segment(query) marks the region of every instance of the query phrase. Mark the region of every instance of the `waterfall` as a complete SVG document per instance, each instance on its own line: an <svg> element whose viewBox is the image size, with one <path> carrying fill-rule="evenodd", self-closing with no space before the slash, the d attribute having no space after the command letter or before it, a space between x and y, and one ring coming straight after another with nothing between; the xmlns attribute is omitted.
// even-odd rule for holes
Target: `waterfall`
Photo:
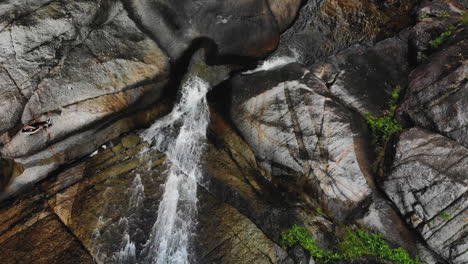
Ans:
<svg viewBox="0 0 468 264"><path fill-rule="evenodd" d="M164 264L168 263L181 264L190 263L190 242L196 221L197 205L197 185L201 179L202 173L200 161L203 153L206 137L206 130L209 120L209 113L206 96L210 86L207 82L197 77L190 77L183 85L181 89L181 97L171 113L155 123L143 134L143 139L151 144L151 148L165 153L168 159L169 167L163 195L159 207L157 219L154 225L149 239L144 248L146 259L145 263L154 264Z"/></svg>

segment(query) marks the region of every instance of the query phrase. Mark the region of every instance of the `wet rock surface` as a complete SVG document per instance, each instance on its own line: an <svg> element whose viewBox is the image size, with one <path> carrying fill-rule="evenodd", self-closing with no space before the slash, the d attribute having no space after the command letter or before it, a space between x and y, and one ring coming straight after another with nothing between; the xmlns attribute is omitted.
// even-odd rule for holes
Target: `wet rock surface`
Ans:
<svg viewBox="0 0 468 264"><path fill-rule="evenodd" d="M299 245L281 248L281 233L295 224L306 227L319 248L338 251L346 226L381 233L391 247L401 247L428 264L448 263L463 264L467 262L467 124L467 26L461 22L467 3L462 0L420 1L415 9L416 1L253 0L243 1L137 1L5 0L0 5L0 258L4 263L146 263L150 254L148 245L164 190L168 165L167 157L142 140L137 133L170 112L180 82L193 75L206 80L214 88L210 94L210 121L205 152L200 164L205 173L198 189L198 209L195 241L190 248L193 263L321 263ZM402 88L395 115L405 129L377 147L365 119L367 111L375 116L387 115L392 94L397 86ZM50 118L52 126L32 135L20 133L22 126ZM372 256L364 256L353 260L339 260L334 263L391 263ZM436 47L432 43L451 27L453 32ZM253 70L253 60L270 54L270 58ZM384 158L376 165L379 170L371 170L377 154Z"/></svg>
<svg viewBox="0 0 468 264"><path fill-rule="evenodd" d="M34 190L29 196L24 199L2 203L0 211L1 215L0 228L0 255L4 263L94 263L91 256L82 245L80 241L76 238L60 220L57 216L52 213L48 207L43 195Z"/></svg>

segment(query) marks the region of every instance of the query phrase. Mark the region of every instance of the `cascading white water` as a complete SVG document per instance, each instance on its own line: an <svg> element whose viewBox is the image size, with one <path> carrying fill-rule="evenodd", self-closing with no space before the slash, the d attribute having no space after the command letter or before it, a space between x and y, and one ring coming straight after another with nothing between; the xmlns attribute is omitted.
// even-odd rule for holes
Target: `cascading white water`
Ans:
<svg viewBox="0 0 468 264"><path fill-rule="evenodd" d="M192 236L197 210L197 185L201 179L202 173L200 161L202 157L209 118L209 113L206 96L210 86L207 82L197 77L190 77L182 86L180 100L171 113L151 126L143 135L144 140L150 143L153 149L166 153L169 163L169 167L163 195L159 207L157 219L152 229L152 233L145 247L146 263L157 264L165 264L169 263L180 264L190 263L190 247L189 243Z"/></svg>

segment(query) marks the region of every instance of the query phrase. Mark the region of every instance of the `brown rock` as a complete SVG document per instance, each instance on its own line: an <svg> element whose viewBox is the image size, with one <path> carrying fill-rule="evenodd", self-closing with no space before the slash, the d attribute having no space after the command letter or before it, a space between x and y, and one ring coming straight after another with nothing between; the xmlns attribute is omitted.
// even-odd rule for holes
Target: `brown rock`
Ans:
<svg viewBox="0 0 468 264"><path fill-rule="evenodd" d="M53 214L38 221L33 225L19 232L2 243L0 243L0 257L5 264L27 263L44 264L61 264L66 263L75 264L90 264L95 263L89 254L58 219Z"/></svg>

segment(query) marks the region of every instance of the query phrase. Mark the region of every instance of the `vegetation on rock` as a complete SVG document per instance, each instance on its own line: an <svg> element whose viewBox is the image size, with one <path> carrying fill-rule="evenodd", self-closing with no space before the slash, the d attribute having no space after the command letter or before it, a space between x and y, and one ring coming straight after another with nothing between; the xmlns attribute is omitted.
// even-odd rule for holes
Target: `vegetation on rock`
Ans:
<svg viewBox="0 0 468 264"><path fill-rule="evenodd" d="M395 118L394 116L397 106L398 102L400 99L402 91L401 87L398 86L392 93L392 97L389 103L389 111L386 111L383 117L376 117L369 113L366 113L366 120L368 124L371 129L374 140L374 143L380 146L384 145L387 140L394 134L401 131L403 128Z"/></svg>
<svg viewBox="0 0 468 264"><path fill-rule="evenodd" d="M455 32L456 28L455 26L451 26L446 30L448 31L443 32L439 37L435 39L430 42L432 48L436 49L440 47L441 45L445 43L448 38L449 37Z"/></svg>
<svg viewBox="0 0 468 264"><path fill-rule="evenodd" d="M366 256L373 256L383 260L388 260L398 264L415 264L420 263L418 259L412 259L408 252L402 248L391 248L385 240L383 239L382 234L378 233L370 234L363 229L353 230L346 227L346 235L343 242L340 245L343 257L347 259L355 259Z"/></svg>
<svg viewBox="0 0 468 264"><path fill-rule="evenodd" d="M385 240L383 239L382 234L378 233L371 234L362 229L354 230L350 228L345 228L346 233L343 240L340 244L340 253L335 252L330 250L326 250L319 247L311 236L306 228L294 224L291 229L282 232L281 241L281 245L285 248L290 248L295 245L299 245L308 251L317 263L332 263L336 260L346 259L351 260L370 256L389 261L398 264L418 264L421 262L417 259L412 259L408 252L402 248L391 248Z"/></svg>
<svg viewBox="0 0 468 264"><path fill-rule="evenodd" d="M375 151L378 155L375 163L373 167L374 171L377 171L379 162L383 157L383 150L386 143L390 137L394 134L399 132L403 130L403 127L395 117L395 112L396 110L403 91L401 87L397 86L393 92L392 91L391 99L389 103L389 110L385 111L382 117L376 117L369 113L365 113L367 123L371 130L373 139L373 143L375 147Z"/></svg>
<svg viewBox="0 0 468 264"><path fill-rule="evenodd" d="M306 228L298 225L293 225L291 229L282 232L281 237L281 245L285 248L290 248L295 245L299 245L308 251L315 261L319 263L330 263L334 260L338 260L343 258L341 255L332 251L323 249L319 247L311 236Z"/></svg>
<svg viewBox="0 0 468 264"><path fill-rule="evenodd" d="M441 211L439 214L444 220L448 221L454 218L452 217L454 216L452 216L446 212L445 211Z"/></svg>

